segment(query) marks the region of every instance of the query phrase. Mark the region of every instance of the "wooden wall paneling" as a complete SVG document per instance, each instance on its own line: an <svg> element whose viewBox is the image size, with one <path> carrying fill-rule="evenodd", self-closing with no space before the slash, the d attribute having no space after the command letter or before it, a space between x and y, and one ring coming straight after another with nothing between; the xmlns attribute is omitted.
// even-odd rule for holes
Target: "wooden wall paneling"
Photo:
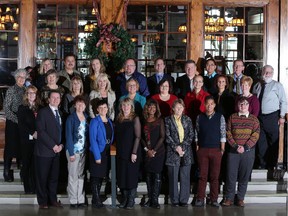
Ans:
<svg viewBox="0 0 288 216"><path fill-rule="evenodd" d="M267 6L267 16L266 25L267 23L266 39L267 43L266 48L266 60L267 64L268 64L274 67L274 77L277 81L278 80L278 76L279 52L279 6L279 0L270 0L269 4Z"/></svg>
<svg viewBox="0 0 288 216"><path fill-rule="evenodd" d="M203 3L206 5L218 6L222 6L229 7L229 6L234 7L259 7L264 6L268 4L270 0L235 0L203 0Z"/></svg>
<svg viewBox="0 0 288 216"><path fill-rule="evenodd" d="M190 5L190 13L189 17L191 22L190 21L190 26L189 31L190 29L190 36L189 34L190 39L188 47L188 59L192 59L197 62L199 58L199 57L203 57L204 53L204 9L202 0L197 0L199 1L193 1Z"/></svg>
<svg viewBox="0 0 288 216"><path fill-rule="evenodd" d="M288 53L288 39L287 41L288 35L288 2L287 0L283 0L280 4L280 15L281 13L280 22L280 42L279 61L279 81L283 84L286 94L286 98L288 102L288 84L287 86L288 80L288 63L287 59Z"/></svg>
<svg viewBox="0 0 288 216"><path fill-rule="evenodd" d="M22 0L21 3L20 9L19 36L19 49L18 66L19 68L23 68L27 66L34 66L35 62L36 39L36 6L34 2L34 0Z"/></svg>

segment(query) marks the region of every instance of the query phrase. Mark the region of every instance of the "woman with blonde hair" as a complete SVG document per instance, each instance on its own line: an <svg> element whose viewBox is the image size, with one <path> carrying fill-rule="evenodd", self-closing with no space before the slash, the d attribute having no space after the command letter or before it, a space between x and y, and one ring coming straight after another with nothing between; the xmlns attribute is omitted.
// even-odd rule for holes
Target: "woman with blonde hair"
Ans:
<svg viewBox="0 0 288 216"><path fill-rule="evenodd" d="M95 58L90 61L89 72L89 73L90 74L86 75L84 83L84 92L87 94L91 94L89 93L93 90L95 90L95 83L97 78L101 73L105 73L106 68L105 67L103 63L102 59L98 58Z"/></svg>
<svg viewBox="0 0 288 216"><path fill-rule="evenodd" d="M36 79L35 84L35 85L39 90L42 89L43 85L44 87L46 83L45 80L45 75L50 69L54 69L52 62L49 58L44 58L46 59L43 59L40 65L39 72L39 73Z"/></svg>
<svg viewBox="0 0 288 216"><path fill-rule="evenodd" d="M121 191L122 195L122 200L119 206L119 208L133 209L135 202L134 200L136 195L138 183L138 178L140 163L140 148L139 148L141 136L141 126L139 117L135 114L134 109L134 105L133 101L129 98L123 98L120 102L119 110L119 114L116 121L115 128L115 133L117 153L117 184Z"/></svg>
<svg viewBox="0 0 288 216"><path fill-rule="evenodd" d="M116 99L115 93L111 88L111 84L108 78L108 75L104 73L100 73L95 82L95 89L91 91L90 95L89 96L90 99L89 112L91 118L95 118L95 116L96 110L94 110L96 103L98 99L104 100L107 102L108 106L108 117L113 120L114 120L115 114L114 106Z"/></svg>

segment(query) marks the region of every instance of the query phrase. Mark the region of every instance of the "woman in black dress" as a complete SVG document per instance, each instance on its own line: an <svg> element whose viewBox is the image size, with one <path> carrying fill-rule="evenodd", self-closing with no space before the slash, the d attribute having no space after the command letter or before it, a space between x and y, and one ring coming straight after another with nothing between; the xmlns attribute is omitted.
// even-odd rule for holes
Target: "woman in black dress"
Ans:
<svg viewBox="0 0 288 216"><path fill-rule="evenodd" d="M116 136L117 160L117 183L122 193L122 201L119 206L120 208L133 209L135 202L134 200L136 195L138 183L138 178L140 161L139 158L140 154L140 150L139 146L141 137L141 126L139 118L134 111L134 102L129 98L124 98L120 103L119 109L119 114L116 121L115 130Z"/></svg>
<svg viewBox="0 0 288 216"><path fill-rule="evenodd" d="M25 194L31 194L35 193L35 182L34 159L33 154L34 150L35 140L37 139L36 122L36 118L39 107L40 101L37 94L37 87L30 85L26 90L25 94L23 98L23 105L19 106L18 113L17 112L18 119L18 123L20 136L21 152L22 160L21 175L23 182Z"/></svg>
<svg viewBox="0 0 288 216"><path fill-rule="evenodd" d="M148 201L142 206L145 207L160 208L158 201L158 199L161 187L161 174L164 166L165 152L164 142L165 136L165 127L164 122L162 118L160 118L161 114L157 100L149 99L144 107L143 115L145 122L144 120L142 139L141 141L144 149L146 152L146 156L144 162L145 169L146 173L146 181L148 193Z"/></svg>
<svg viewBox="0 0 288 216"><path fill-rule="evenodd" d="M97 116L91 120L89 129L90 133L89 135L90 139L90 168L92 196L92 207L99 208L105 207L104 206L100 199L100 191L103 179L106 176L109 166L108 166L110 158L110 146L113 142L114 137L114 133L112 121L107 117L108 109L108 105L106 100L98 100L96 104L95 110L97 111Z"/></svg>

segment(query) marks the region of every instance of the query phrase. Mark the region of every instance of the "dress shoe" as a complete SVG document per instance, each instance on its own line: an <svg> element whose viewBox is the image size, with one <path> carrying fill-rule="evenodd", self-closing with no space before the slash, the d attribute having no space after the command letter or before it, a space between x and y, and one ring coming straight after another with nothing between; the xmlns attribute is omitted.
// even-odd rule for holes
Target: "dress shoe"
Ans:
<svg viewBox="0 0 288 216"><path fill-rule="evenodd" d="M78 206L79 208L83 208L87 207L87 204L83 203L79 203Z"/></svg>
<svg viewBox="0 0 288 216"><path fill-rule="evenodd" d="M70 208L77 208L79 206L76 204L70 204Z"/></svg>
<svg viewBox="0 0 288 216"><path fill-rule="evenodd" d="M52 207L59 208L63 208L63 207L60 201L59 202L55 202L51 204Z"/></svg>
<svg viewBox="0 0 288 216"><path fill-rule="evenodd" d="M237 205L237 206L242 207L246 206L245 205L244 201L242 200L238 200Z"/></svg>
<svg viewBox="0 0 288 216"><path fill-rule="evenodd" d="M174 207L178 207L179 205L179 203L172 203L171 206Z"/></svg>
<svg viewBox="0 0 288 216"><path fill-rule="evenodd" d="M48 205L39 205L39 209L48 209L49 208Z"/></svg>
<svg viewBox="0 0 288 216"><path fill-rule="evenodd" d="M195 207L204 207L204 201L202 200L197 199L195 203Z"/></svg>
<svg viewBox="0 0 288 216"><path fill-rule="evenodd" d="M226 199L222 204L222 206L229 207L227 206L232 206L233 205L233 201L232 201L228 199Z"/></svg>
<svg viewBox="0 0 288 216"><path fill-rule="evenodd" d="M181 203L180 201L179 206L182 207L188 207L188 204L186 203Z"/></svg>
<svg viewBox="0 0 288 216"><path fill-rule="evenodd" d="M213 207L215 207L219 208L220 206L220 204L216 201L210 201L210 205Z"/></svg>

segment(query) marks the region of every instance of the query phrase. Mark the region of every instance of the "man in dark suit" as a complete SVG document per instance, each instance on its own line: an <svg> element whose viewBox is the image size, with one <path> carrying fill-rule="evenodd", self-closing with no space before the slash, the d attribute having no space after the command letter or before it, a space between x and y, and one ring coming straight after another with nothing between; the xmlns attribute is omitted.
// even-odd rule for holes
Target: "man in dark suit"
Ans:
<svg viewBox="0 0 288 216"><path fill-rule="evenodd" d="M162 80L167 80L171 82L173 88L174 82L174 78L169 74L164 73L165 66L164 59L160 58L157 58L154 62L155 74L147 78L147 82L149 91L150 92L150 96L152 96L159 93L159 82Z"/></svg>
<svg viewBox="0 0 288 216"><path fill-rule="evenodd" d="M39 111L36 121L36 127L38 135L34 151L35 157L36 183L37 199L40 209L47 209L49 204L54 207L62 207L61 203L57 201L57 192L59 169L59 159L60 153L64 146L61 143L61 126L62 122L58 111L58 107L60 103L61 99L60 92L56 91L51 91L48 96L49 105Z"/></svg>
<svg viewBox="0 0 288 216"><path fill-rule="evenodd" d="M177 78L176 83L177 91L175 91L176 95L180 98L184 99L186 94L191 91L192 91L194 87L193 84L193 80L197 72L197 67L195 61L191 60L187 60L185 64L185 72L186 74L182 76Z"/></svg>

